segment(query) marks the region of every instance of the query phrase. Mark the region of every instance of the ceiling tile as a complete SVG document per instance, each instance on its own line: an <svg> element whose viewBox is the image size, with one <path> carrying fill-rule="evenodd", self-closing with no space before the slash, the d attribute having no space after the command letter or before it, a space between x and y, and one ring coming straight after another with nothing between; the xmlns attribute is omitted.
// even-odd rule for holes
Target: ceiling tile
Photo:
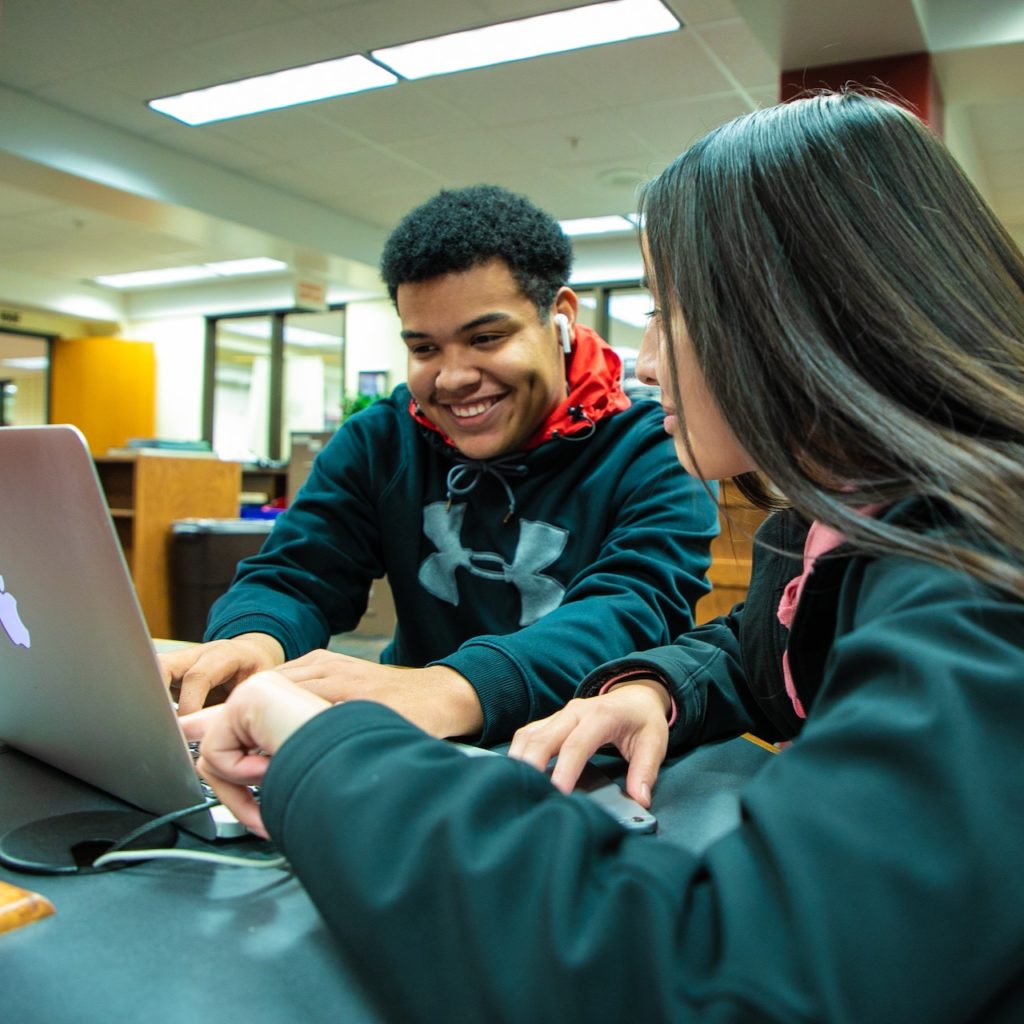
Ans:
<svg viewBox="0 0 1024 1024"><path fill-rule="evenodd" d="M785 53L805 65L897 52L907 40L921 39L912 11L916 0L665 0L689 27L677 33L403 84L395 88L189 129L144 107L146 99L252 74L507 19L578 6L583 0L3 0L0 83L78 115L86 133L93 124L121 129L123 146L112 140L111 160L136 151L136 136L224 170L244 189L253 180L273 185L281 196L299 196L328 213L344 213L386 230L413 206L444 186L492 180L532 196L558 216L583 215L632 209L636 182L658 172L700 134L753 106L772 104L777 96L777 71L768 53ZM43 200L6 188L0 175L0 251L5 266L16 268L18 251L38 274L59 272L78 278L99 263L249 255L243 250L259 233L254 228L168 207L160 217L138 218L137 201L103 206L111 223L85 218L85 232L74 224L81 190L55 186ZM968 107L979 167L989 169L996 212L1010 225L1020 219L1024 169L1024 66L1016 45L942 53L937 59L947 108ZM0 137L0 155L5 155L9 187L32 187L13 173L11 153L23 162L30 155ZM285 249L308 244L297 228L295 237L258 236ZM927 4L932 13L957 6L950 0ZM125 181L146 168L124 163ZM332 258L345 257L344 239Z"/></svg>
<svg viewBox="0 0 1024 1024"><path fill-rule="evenodd" d="M686 148L713 128L742 114L749 112L749 108L737 93L722 93L716 96L664 102L656 104L635 106L629 114L632 131L663 155L662 167Z"/></svg>
<svg viewBox="0 0 1024 1024"><path fill-rule="evenodd" d="M293 161L328 151L333 147L341 149L345 146L348 138L342 128L316 116L316 103L300 107L270 111L232 120L212 123L197 129L218 139L223 139L249 149Z"/></svg>
<svg viewBox="0 0 1024 1024"><path fill-rule="evenodd" d="M777 87L781 70L742 20L738 19L707 26L699 30L702 38L740 84L745 87Z"/></svg>
<svg viewBox="0 0 1024 1024"><path fill-rule="evenodd" d="M488 16L488 21L498 22L508 20L516 20L550 12L584 6L581 0L558 0L558 2L545 2L545 0L475 0L474 6L478 8ZM590 3L598 0L589 0Z"/></svg>
<svg viewBox="0 0 1024 1024"><path fill-rule="evenodd" d="M985 105L972 105L970 112L970 119L977 142L984 150L993 154L1001 154L1024 150L1024 119L1021 102L1016 100L1005 100Z"/></svg>
<svg viewBox="0 0 1024 1024"><path fill-rule="evenodd" d="M647 102L720 92L731 87L730 83L708 57L691 34L684 31L564 54L559 57L565 64L567 76L575 76L579 82L591 88L597 101L619 105L634 102Z"/></svg>
<svg viewBox="0 0 1024 1024"><path fill-rule="evenodd" d="M0 182L0 217L9 217L59 208L60 204L51 198L45 197L18 187Z"/></svg>
<svg viewBox="0 0 1024 1024"><path fill-rule="evenodd" d="M481 11L473 0L444 0L440 2L411 2L407 0L365 0L361 3L346 5L338 11L325 10L312 15L327 38L338 40L343 47L338 53L356 53L492 23L493 18Z"/></svg>
<svg viewBox="0 0 1024 1024"><path fill-rule="evenodd" d="M408 189L410 184L426 180L429 187L440 188L447 179L434 175L427 169L408 161L396 160L384 153L363 147L353 147L349 153L323 160L269 165L254 170L251 176L255 179L286 189L295 194L327 203L333 209L356 216L374 218L372 204L365 193L383 189Z"/></svg>
<svg viewBox="0 0 1024 1024"><path fill-rule="evenodd" d="M1000 212L1000 216L1004 224L1019 231L1024 229L1024 187L996 189L996 203Z"/></svg>
<svg viewBox="0 0 1024 1024"><path fill-rule="evenodd" d="M732 19L738 16L732 0L667 0L663 0L669 8L689 26L701 26L711 23Z"/></svg>
<svg viewBox="0 0 1024 1024"><path fill-rule="evenodd" d="M310 108L320 120L343 128L348 133L386 145L404 139L463 131L476 126L461 110L431 90L429 82L404 82L394 87L361 93L321 102Z"/></svg>
<svg viewBox="0 0 1024 1024"><path fill-rule="evenodd" d="M153 141L174 150L185 153L224 168L243 171L272 162L280 155L265 148L252 148L215 134L203 127L190 127L162 117L160 130L151 134Z"/></svg>
<svg viewBox="0 0 1024 1024"><path fill-rule="evenodd" d="M512 63L423 80L400 87L407 91L414 87L439 102L444 102L460 112L465 119L465 130L474 130L546 117L556 113L568 118L582 111L592 110L601 105L592 86L567 74L564 60L570 55L556 55L529 62L529 73L524 75L522 63Z"/></svg>
<svg viewBox="0 0 1024 1024"><path fill-rule="evenodd" d="M990 184L996 191L1013 190L1018 186L1021 180L1021 171L1024 166L1024 146L1016 150L994 153L986 163L986 170Z"/></svg>

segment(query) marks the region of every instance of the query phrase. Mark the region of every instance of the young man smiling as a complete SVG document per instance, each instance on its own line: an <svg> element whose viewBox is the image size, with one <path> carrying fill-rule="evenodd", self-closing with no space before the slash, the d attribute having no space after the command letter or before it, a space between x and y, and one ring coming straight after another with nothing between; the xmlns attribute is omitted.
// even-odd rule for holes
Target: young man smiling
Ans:
<svg viewBox="0 0 1024 1024"><path fill-rule="evenodd" d="M692 606L707 589L708 545L716 530L716 508L701 486L679 469L656 402L631 403L620 390L620 360L595 332L576 322L578 299L568 285L572 248L555 220L525 199L492 185L443 191L404 218L385 245L381 267L408 346L408 383L345 423L323 451L292 507L279 518L260 554L242 563L232 586L211 611L205 644L161 657L167 683L179 686L180 713L198 709L215 687L229 688L257 670L277 666L294 681L333 701L364 698L387 704L434 735L467 737L484 744L500 743L522 724L560 708L589 669L618 655L667 643L692 625ZM354 628L365 609L371 581L386 574L394 596L398 628L379 665L322 649L331 635Z"/></svg>

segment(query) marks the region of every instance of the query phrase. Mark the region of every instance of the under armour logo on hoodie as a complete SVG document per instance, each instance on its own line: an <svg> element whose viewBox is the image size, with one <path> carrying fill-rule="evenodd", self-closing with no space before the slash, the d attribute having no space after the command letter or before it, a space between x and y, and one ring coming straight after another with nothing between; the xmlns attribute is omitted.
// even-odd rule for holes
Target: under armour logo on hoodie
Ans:
<svg viewBox="0 0 1024 1024"><path fill-rule="evenodd" d="M476 552L463 547L461 533L467 505L455 504L448 509L446 502L436 502L424 508L424 532L439 551L427 557L420 567L418 577L422 586L435 597L457 606L459 598L456 570L461 567L476 577L513 584L518 589L521 600L520 626L526 626L558 607L566 589L556 580L539 572L555 562L561 554L568 540L568 531L542 522L519 520L520 536L512 563L508 564L497 554L490 552Z"/></svg>

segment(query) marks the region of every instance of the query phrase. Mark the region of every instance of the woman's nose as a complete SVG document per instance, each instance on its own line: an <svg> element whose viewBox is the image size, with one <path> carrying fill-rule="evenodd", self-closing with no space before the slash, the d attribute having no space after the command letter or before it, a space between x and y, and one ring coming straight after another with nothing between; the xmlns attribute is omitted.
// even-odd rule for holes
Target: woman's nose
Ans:
<svg viewBox="0 0 1024 1024"><path fill-rule="evenodd" d="M636 364L636 376L642 383L652 386L659 386L657 371L657 360L660 337L658 329L653 320L648 322L643 334Z"/></svg>

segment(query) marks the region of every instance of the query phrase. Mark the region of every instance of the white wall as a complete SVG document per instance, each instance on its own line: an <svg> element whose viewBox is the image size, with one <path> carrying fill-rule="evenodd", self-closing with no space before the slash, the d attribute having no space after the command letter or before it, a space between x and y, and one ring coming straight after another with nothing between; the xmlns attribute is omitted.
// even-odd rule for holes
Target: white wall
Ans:
<svg viewBox="0 0 1024 1024"><path fill-rule="evenodd" d="M401 323L389 299L379 300L354 301L347 304L346 323L346 372L345 392L354 396L358 391L358 371L387 370L389 391L397 384L406 381L406 347L400 336Z"/></svg>
<svg viewBox="0 0 1024 1024"><path fill-rule="evenodd" d="M197 440L201 437L202 411L203 354L205 334L205 319L200 316L137 321L125 323L122 337L154 343L157 372L156 400L156 437L168 440Z"/></svg>
<svg viewBox="0 0 1024 1024"><path fill-rule="evenodd" d="M156 434L159 438L174 440L197 440L201 435L203 360L206 321L200 316L130 321L123 326L122 337L154 343L157 363ZM388 370L389 389L406 379L406 348L400 337L400 323L390 300L352 301L347 308L346 331L346 394L357 394L359 370Z"/></svg>

